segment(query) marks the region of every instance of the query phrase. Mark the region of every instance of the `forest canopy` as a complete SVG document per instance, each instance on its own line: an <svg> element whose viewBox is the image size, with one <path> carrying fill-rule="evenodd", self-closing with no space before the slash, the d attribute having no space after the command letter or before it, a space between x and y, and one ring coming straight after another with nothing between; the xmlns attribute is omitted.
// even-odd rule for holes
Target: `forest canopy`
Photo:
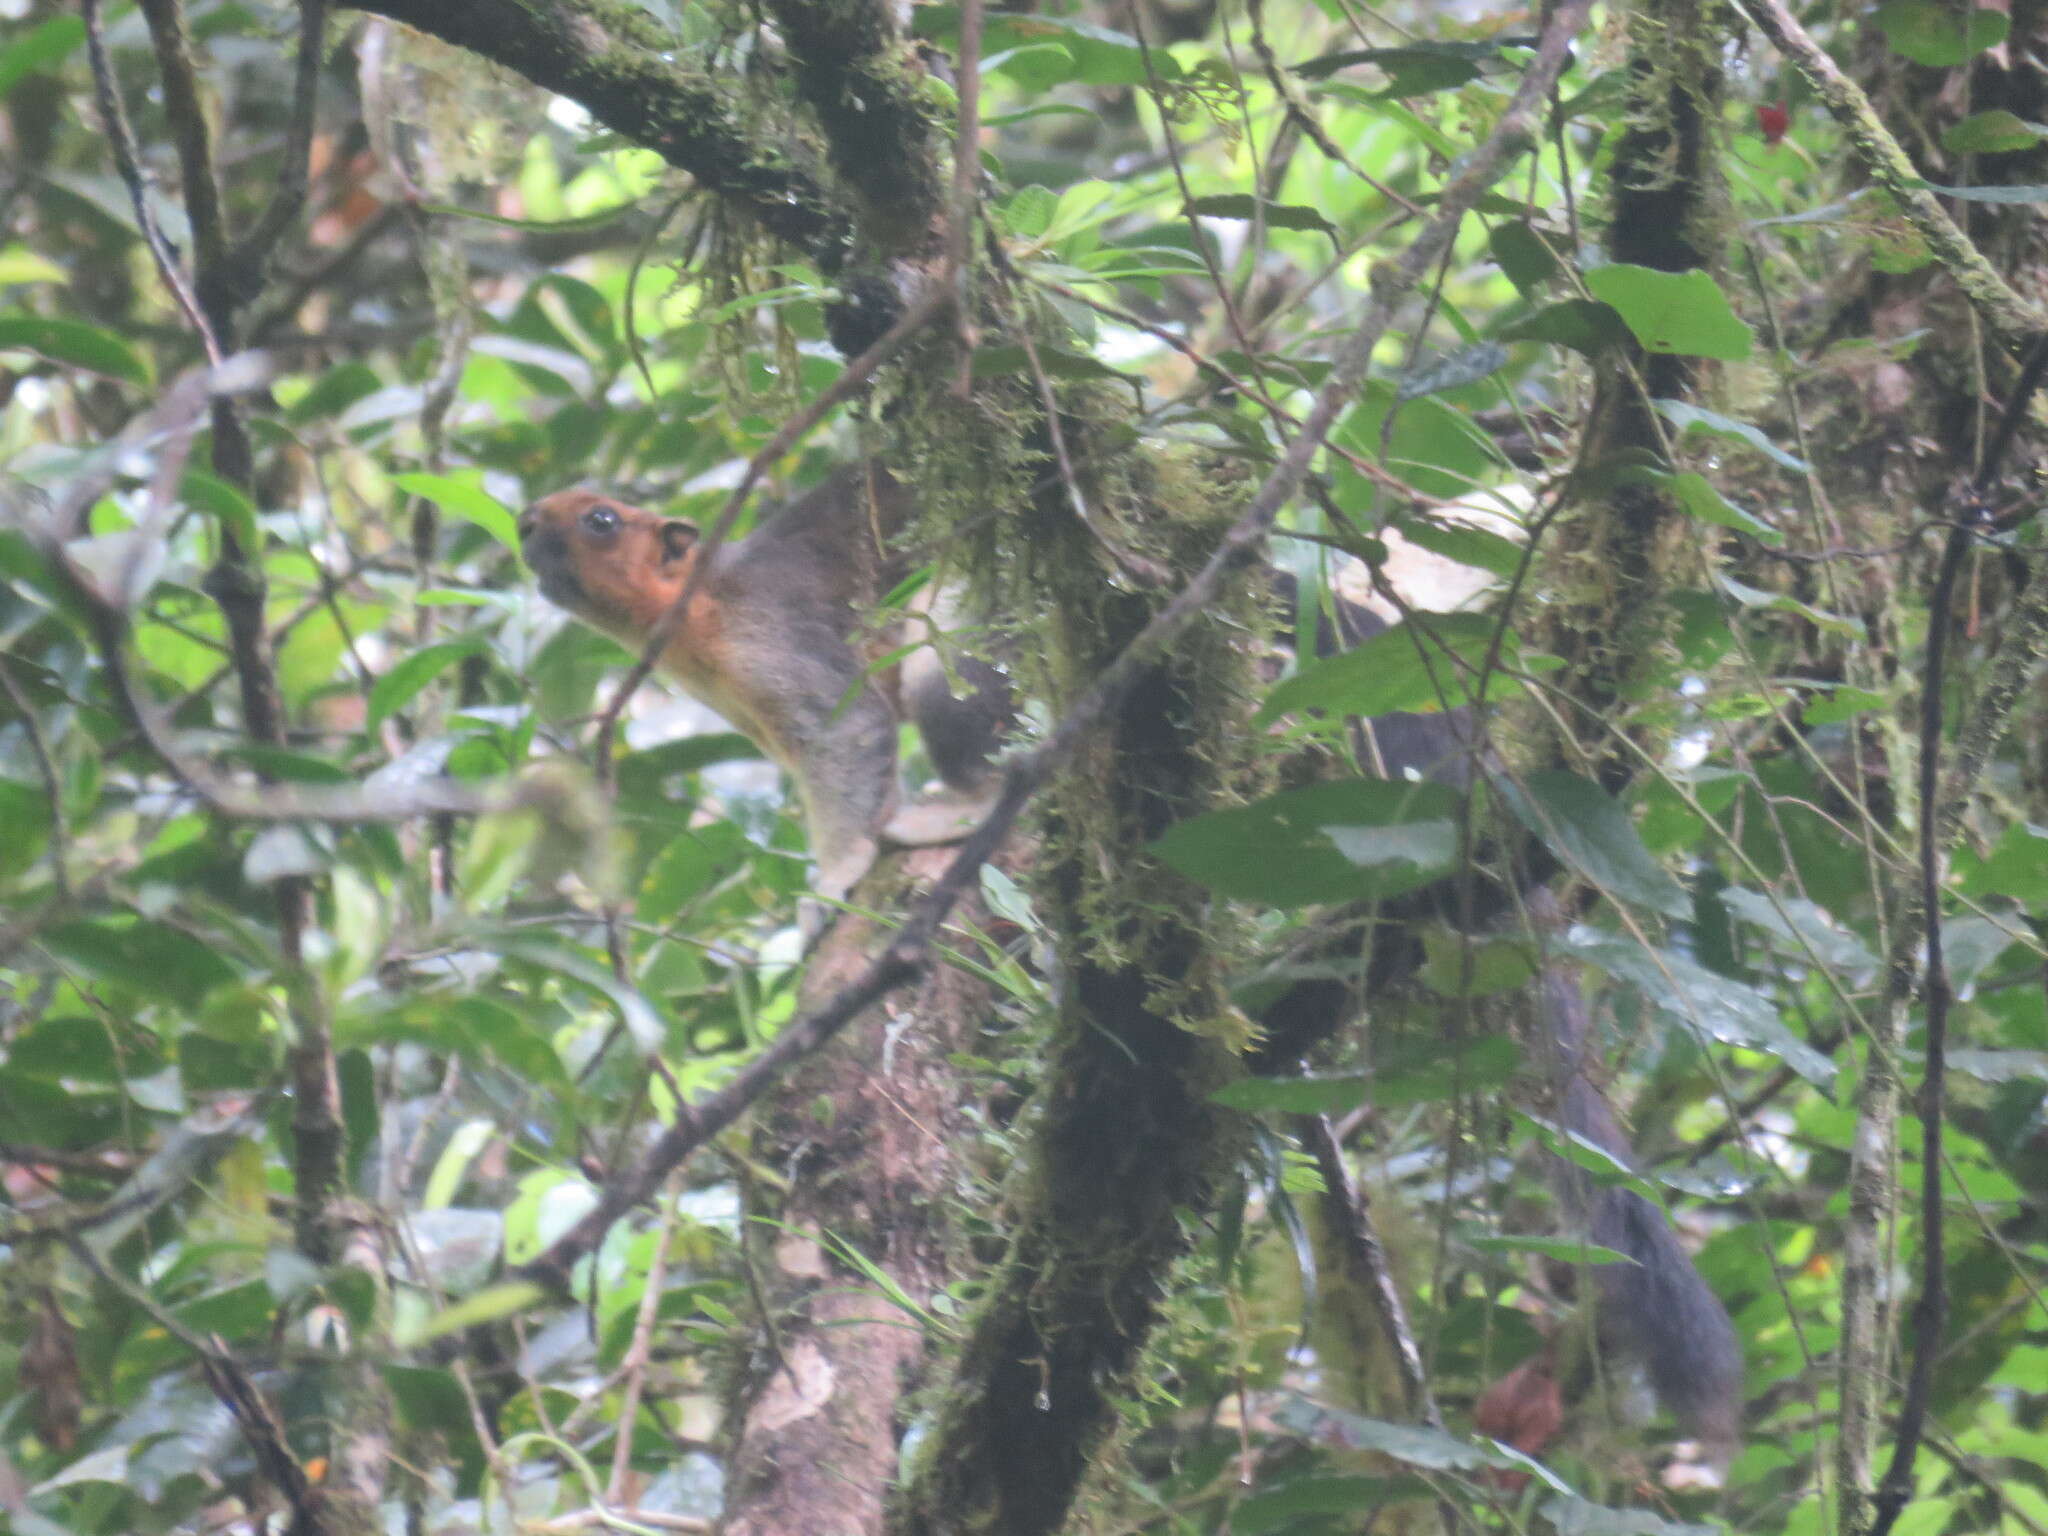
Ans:
<svg viewBox="0 0 2048 1536"><path fill-rule="evenodd" d="M988 0L0 0L0 1529L48 1533L477 1531L1320 1536L1369 1531L2025 1533L2048 1531L2048 599L2041 508L2048 302L2048 8L2037 1L1547 0L1547 4Z"/></svg>

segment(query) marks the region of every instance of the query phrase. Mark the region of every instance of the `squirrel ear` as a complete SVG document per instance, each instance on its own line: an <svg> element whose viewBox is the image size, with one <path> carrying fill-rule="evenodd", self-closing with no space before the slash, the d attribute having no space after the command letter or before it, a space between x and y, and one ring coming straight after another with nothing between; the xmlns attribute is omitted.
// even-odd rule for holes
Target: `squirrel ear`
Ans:
<svg viewBox="0 0 2048 1536"><path fill-rule="evenodd" d="M677 519L669 519L662 524L660 534L663 557L667 562L681 559L696 543L699 537L698 529L691 523Z"/></svg>

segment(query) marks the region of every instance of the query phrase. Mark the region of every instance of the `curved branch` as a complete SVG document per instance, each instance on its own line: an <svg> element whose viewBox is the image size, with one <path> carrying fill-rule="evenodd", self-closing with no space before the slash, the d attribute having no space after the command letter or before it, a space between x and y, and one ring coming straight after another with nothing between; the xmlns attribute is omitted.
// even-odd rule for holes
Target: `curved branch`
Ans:
<svg viewBox="0 0 2048 1536"><path fill-rule="evenodd" d="M536 85L580 103L602 124L648 147L747 214L769 233L802 248L831 269L850 238L851 224L828 191L798 168L769 139L752 136L741 124L736 95L714 79L675 62L676 46L651 20L626 7L601 5L592 0L553 0L546 5L510 0L342 0L353 8L389 17L514 71Z"/></svg>
<svg viewBox="0 0 2048 1536"><path fill-rule="evenodd" d="M859 200L861 231L887 255L907 254L936 243L943 230L944 189L938 166L938 118L927 108L906 40L886 0L772 0L771 8L797 67L797 88L822 125L832 166Z"/></svg>

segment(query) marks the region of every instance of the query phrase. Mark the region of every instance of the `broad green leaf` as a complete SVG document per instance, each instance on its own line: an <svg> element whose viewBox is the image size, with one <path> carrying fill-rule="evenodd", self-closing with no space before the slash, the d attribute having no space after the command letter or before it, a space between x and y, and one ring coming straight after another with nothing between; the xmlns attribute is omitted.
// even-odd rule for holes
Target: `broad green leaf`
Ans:
<svg viewBox="0 0 2048 1536"><path fill-rule="evenodd" d="M1782 467L1800 474L1809 473L1809 465L1780 447L1753 426L1684 401L1672 399L1659 399L1653 402L1657 409L1683 435L1701 432L1742 442L1764 454Z"/></svg>
<svg viewBox="0 0 2048 1536"><path fill-rule="evenodd" d="M1521 1065L1523 1055L1513 1039L1503 1033L1461 1041L1455 1049L1446 1049L1440 1040L1403 1041L1378 1049L1370 1082L1370 1101L1383 1109L1422 1104L1450 1104L1461 1095L1503 1091Z"/></svg>
<svg viewBox="0 0 2048 1536"><path fill-rule="evenodd" d="M1491 1253L1531 1254L1570 1264L1593 1264L1636 1263L1629 1255L1614 1249L1570 1238L1503 1234L1465 1237L1462 1241L1477 1251Z"/></svg>
<svg viewBox="0 0 2048 1536"><path fill-rule="evenodd" d="M1688 513L1704 522L1746 533L1764 543L1775 547L1785 542L1783 533L1728 501L1704 476L1691 470L1667 476L1664 482L1675 498Z"/></svg>
<svg viewBox="0 0 2048 1536"><path fill-rule="evenodd" d="M213 988L236 980L236 971L216 948L169 924L146 921L77 920L42 932L38 942L58 959L108 984L117 985L145 1001L166 999L191 1009Z"/></svg>
<svg viewBox="0 0 2048 1536"><path fill-rule="evenodd" d="M1557 273L1561 264L1552 247L1526 221L1514 220L1496 226L1489 235L1488 244L1495 261L1516 288L1526 296Z"/></svg>
<svg viewBox="0 0 2048 1536"><path fill-rule="evenodd" d="M1575 298L1548 305L1500 331L1501 340L1542 342L1565 347L1590 357L1621 344L1631 333L1620 315L1609 305L1593 300Z"/></svg>
<svg viewBox="0 0 2048 1536"><path fill-rule="evenodd" d="M1531 1132L1547 1152L1581 1170L1595 1187L1626 1189L1661 1209L1664 1205L1663 1195L1656 1185L1633 1169L1624 1159L1581 1134L1520 1111L1511 1111L1511 1118Z"/></svg>
<svg viewBox="0 0 2048 1536"><path fill-rule="evenodd" d="M1445 786L1354 778L1284 791L1244 807L1208 813L1177 824L1151 846L1166 863L1205 886L1231 897L1285 908L1328 901L1388 898L1423 886L1447 871L1455 857L1457 796Z"/></svg>
<svg viewBox="0 0 2048 1536"><path fill-rule="evenodd" d="M1423 933L1427 962L1420 975L1426 985L1443 997L1476 997L1496 995L1525 986L1537 970L1536 957L1527 943L1515 939L1473 940L1446 928L1430 928Z"/></svg>
<svg viewBox="0 0 2048 1536"><path fill-rule="evenodd" d="M1487 42L1423 41L1401 46L1348 50L1322 55L1292 67L1294 73L1305 79L1320 80L1344 69L1366 64L1381 69L1390 79L1382 94L1392 99L1455 88L1478 78L1484 63L1497 59L1503 46L1526 45L1535 39L1505 37Z"/></svg>
<svg viewBox="0 0 2048 1536"><path fill-rule="evenodd" d="M1324 233L1337 242L1338 230L1323 213L1311 207L1264 202L1247 193L1224 193L1193 198L1187 205L1187 211L1193 215L1241 220L1263 219L1267 226Z"/></svg>
<svg viewBox="0 0 2048 1536"><path fill-rule="evenodd" d="M1247 1112L1268 1111L1295 1114L1341 1114L1359 1106L1370 1098L1371 1078L1360 1075L1339 1076L1307 1076L1291 1078L1246 1077L1210 1093L1210 1100L1222 1106Z"/></svg>
<svg viewBox="0 0 2048 1536"><path fill-rule="evenodd" d="M1454 500L1471 494L1508 467L1491 435L1473 424L1468 413L1438 398L1404 398L1400 387L1389 380L1374 379L1332 433L1332 441L1367 459L1381 463L1425 495Z"/></svg>
<svg viewBox="0 0 2048 1536"><path fill-rule="evenodd" d="M1942 147L1954 153L1993 153L2021 151L2032 148L2048 137L2048 126L2025 121L2004 108L1974 114L1951 126L1942 135Z"/></svg>
<svg viewBox="0 0 2048 1536"><path fill-rule="evenodd" d="M0 97L4 97L27 74L48 68L61 62L85 40L86 30L82 18L69 14L59 14L51 17L15 37L0 49Z"/></svg>
<svg viewBox="0 0 2048 1536"><path fill-rule="evenodd" d="M1787 593L1771 591L1751 587L1727 575L1717 572L1714 579L1719 588L1744 607L1795 614L1821 629L1858 642L1864 637L1864 625L1860 618L1832 613L1818 608Z"/></svg>
<svg viewBox="0 0 2048 1536"><path fill-rule="evenodd" d="M450 1205L459 1191L472 1162L499 1132L495 1122L488 1119L472 1119L459 1126L444 1146L434 1166L421 1201L423 1209L430 1210Z"/></svg>
<svg viewBox="0 0 2048 1536"><path fill-rule="evenodd" d="M479 654L483 648L483 641L472 639L431 645L402 657L371 687L365 730L373 734L382 722L410 702L436 677L468 656Z"/></svg>
<svg viewBox="0 0 2048 1536"><path fill-rule="evenodd" d="M984 60L984 70L1001 74L1029 92L1042 92L1073 79L1078 72L1079 64L1074 52L1057 41L1046 41L1003 50ZM1037 111L1055 111L1057 107L1040 107Z"/></svg>
<svg viewBox="0 0 2048 1536"><path fill-rule="evenodd" d="M1636 987L1666 1022L1701 1037L1773 1055L1824 1092L1831 1088L1836 1071L1833 1062L1785 1028L1774 1003L1755 988L1708 970L1692 958L1668 949L1651 949L1623 937L1582 929L1569 934L1566 944L1577 957Z"/></svg>
<svg viewBox="0 0 2048 1536"><path fill-rule="evenodd" d="M1510 355L1507 347L1496 341L1483 341L1401 371L1394 380L1397 400L1404 402L1463 388L1491 376L1506 364Z"/></svg>
<svg viewBox="0 0 2048 1536"><path fill-rule="evenodd" d="M1058 194L1045 187L1033 184L1019 189L999 210L999 218L1012 235L1022 240L1035 240L1050 227L1059 204Z"/></svg>
<svg viewBox="0 0 2048 1536"><path fill-rule="evenodd" d="M1041 344L1035 347L1038 368L1049 378L1075 380L1111 380L1142 392L1142 380L1122 372L1088 354ZM1020 344L1003 343L979 348L973 353L972 377L982 379L1019 375L1030 376L1032 372L1032 355Z"/></svg>
<svg viewBox="0 0 2048 1536"><path fill-rule="evenodd" d="M1497 624L1480 613L1429 614L1394 626L1350 649L1306 664L1274 688L1254 719L1262 726L1293 710L1319 710L1331 715L1371 718L1398 712L1428 713L1472 703L1474 685L1495 639ZM1501 698L1519 687L1510 677L1496 674L1488 680L1488 698ZM1512 666L1517 656L1510 636L1501 645L1500 663Z"/></svg>
<svg viewBox="0 0 2048 1536"><path fill-rule="evenodd" d="M1148 51L1132 36L1084 22L1041 15L993 11L985 15L982 48L984 58L1049 43L1063 48L1074 60L1073 73L1040 82L1044 85L1071 78L1092 85L1144 85L1154 76L1162 81L1179 81L1186 73L1169 49L1155 44ZM954 3L919 6L912 13L912 31L919 37L957 45L960 8Z"/></svg>
<svg viewBox="0 0 2048 1536"><path fill-rule="evenodd" d="M147 360L118 335L77 320L18 315L0 315L0 351L17 349L33 352L53 362L142 387L153 381Z"/></svg>
<svg viewBox="0 0 2048 1536"><path fill-rule="evenodd" d="M383 380L367 364L359 361L348 361L328 370L290 404L285 414L287 422L296 426L338 416L357 403L378 393L383 387Z"/></svg>
<svg viewBox="0 0 2048 1536"><path fill-rule="evenodd" d="M1732 885L1718 892L1720 902L1735 916L1778 939L1781 951L1793 959L1820 964L1854 982L1866 981L1877 973L1879 961L1860 938L1837 922L1824 908L1806 898L1790 895L1773 896Z"/></svg>
<svg viewBox="0 0 2048 1536"><path fill-rule="evenodd" d="M1892 50L1922 65L1938 68L1952 68L2005 41L2011 20L2003 11L1954 5L1945 0L1886 0L1871 17Z"/></svg>
<svg viewBox="0 0 2048 1536"><path fill-rule="evenodd" d="M200 468L187 466L180 483L180 495L187 504L206 512L218 519L246 554L260 551L262 544L256 520L256 506L239 487Z"/></svg>
<svg viewBox="0 0 2048 1536"><path fill-rule="evenodd" d="M1403 1500L1428 1497L1429 1486L1418 1478L1328 1474L1291 1477L1270 1486L1262 1477L1258 1488L1230 1507L1229 1529L1233 1536L1284 1536L1288 1533L1328 1528L1320 1521L1309 1522L1318 1516L1353 1517L1360 1511L1396 1506Z"/></svg>
<svg viewBox="0 0 2048 1536"><path fill-rule="evenodd" d="M48 258L17 244L0 251L0 287L67 282L70 274Z"/></svg>
<svg viewBox="0 0 2048 1536"><path fill-rule="evenodd" d="M392 1344L399 1351L416 1349L432 1340L499 1320L532 1307L546 1300L546 1293L538 1286L526 1281L506 1281L475 1293L411 1326L401 1325L394 1329Z"/></svg>
<svg viewBox="0 0 2048 1536"><path fill-rule="evenodd" d="M1568 865L1598 885L1608 896L1676 918L1688 917L1692 906L1683 888L1646 850L1625 808L1589 779L1561 770L1545 770L1518 780L1499 778L1496 789L1521 822Z"/></svg>
<svg viewBox="0 0 2048 1536"><path fill-rule="evenodd" d="M1754 332L1735 314L1710 274L1696 269L1674 273L1626 263L1615 263L1587 272L1585 280L1591 294L1612 307L1648 352L1731 360L1746 358L1754 347Z"/></svg>
<svg viewBox="0 0 2048 1536"><path fill-rule="evenodd" d="M515 514L481 488L479 472L458 477L415 472L394 475L391 482L399 489L427 500L447 511L482 528L507 549L517 552L519 545Z"/></svg>

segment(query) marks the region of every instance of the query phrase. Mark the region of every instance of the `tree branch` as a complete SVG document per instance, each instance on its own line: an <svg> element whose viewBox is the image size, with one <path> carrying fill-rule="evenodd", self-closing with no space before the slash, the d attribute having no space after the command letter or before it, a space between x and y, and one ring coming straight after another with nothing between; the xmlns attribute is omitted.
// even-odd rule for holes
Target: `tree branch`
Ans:
<svg viewBox="0 0 2048 1536"><path fill-rule="evenodd" d="M736 93L712 75L675 62L678 42L636 9L577 0L343 0L355 8L389 17L514 71L534 84L580 103L602 124L646 146L754 219L765 231L813 254L828 271L837 267L850 237L852 224L827 190L789 160L768 136L755 137L743 127Z"/></svg>

